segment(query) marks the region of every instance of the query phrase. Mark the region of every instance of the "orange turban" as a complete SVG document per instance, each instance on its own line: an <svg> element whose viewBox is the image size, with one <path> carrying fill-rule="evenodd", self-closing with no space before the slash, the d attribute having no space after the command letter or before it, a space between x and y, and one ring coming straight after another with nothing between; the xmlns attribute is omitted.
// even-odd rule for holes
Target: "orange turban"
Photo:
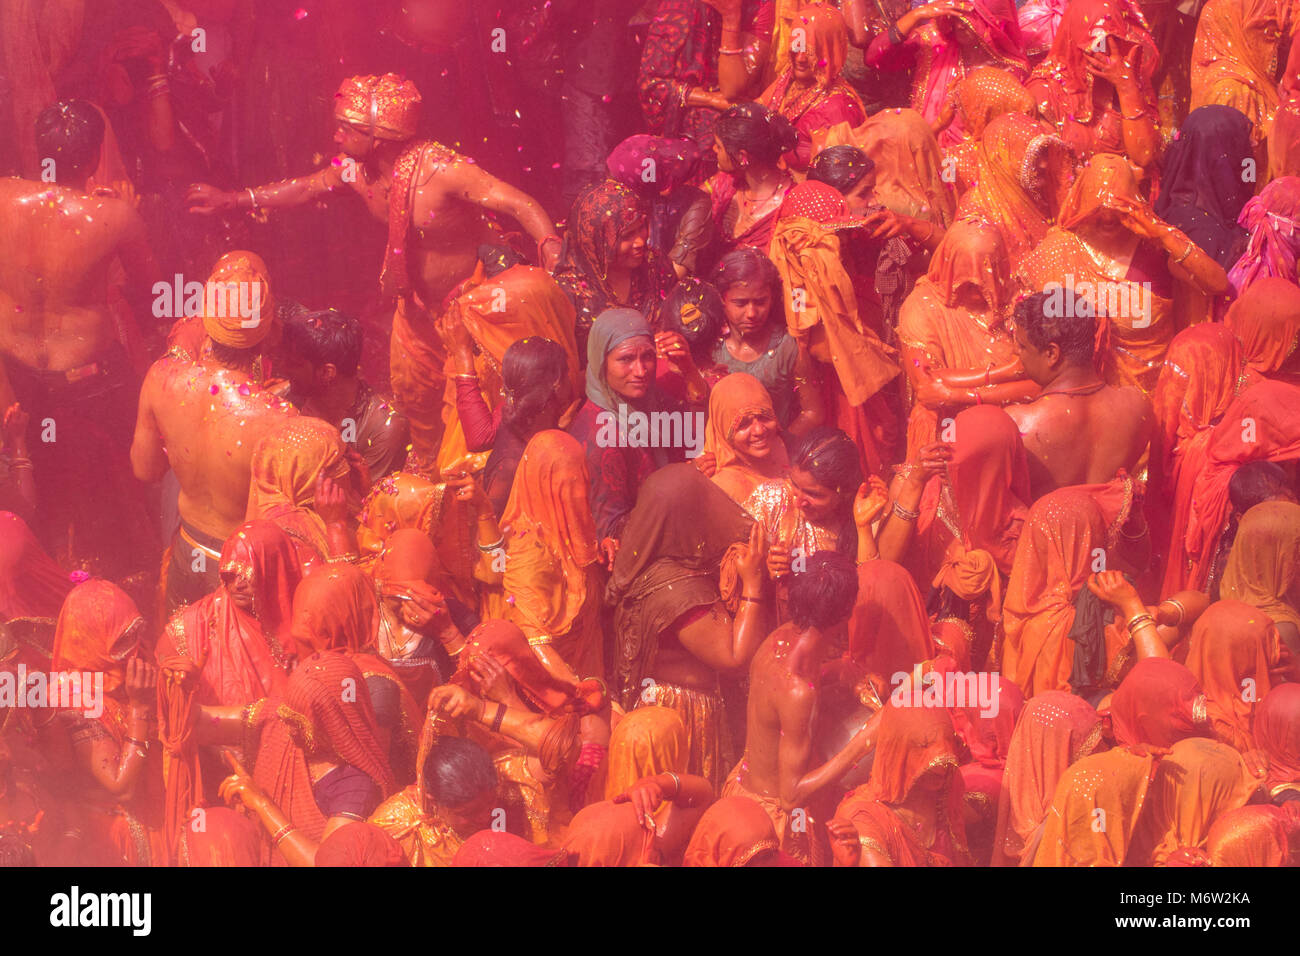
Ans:
<svg viewBox="0 0 1300 956"><path fill-rule="evenodd" d="M270 290L267 266L257 254L241 249L224 254L217 262L206 283L202 314L204 331L217 343L239 349L248 349L260 344L271 331L275 312Z"/></svg>
<svg viewBox="0 0 1300 956"><path fill-rule="evenodd" d="M416 132L420 109L421 97L414 84L392 73L381 76L358 76L345 79L335 97L335 117L381 140L402 141L411 138Z"/></svg>

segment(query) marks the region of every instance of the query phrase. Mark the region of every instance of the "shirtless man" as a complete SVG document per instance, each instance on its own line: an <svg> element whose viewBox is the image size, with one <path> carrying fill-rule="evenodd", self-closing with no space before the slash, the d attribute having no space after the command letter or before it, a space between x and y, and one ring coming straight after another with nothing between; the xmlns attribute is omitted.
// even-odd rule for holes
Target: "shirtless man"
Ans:
<svg viewBox="0 0 1300 956"><path fill-rule="evenodd" d="M219 586L219 560L224 540L244 522L248 503L253 451L259 440L296 411L287 403L254 383L254 371L274 313L264 264L255 254L236 250L218 260L205 289L203 326L208 338L196 362L170 353L151 365L141 391L131 456L135 476L142 481L159 481L171 467L180 486L178 502L180 523L172 538L171 560L166 573L167 612L201 597ZM216 288L224 284L228 288L257 288L258 314L255 321L241 317L239 309L220 308Z"/></svg>
<svg viewBox="0 0 1300 956"><path fill-rule="evenodd" d="M558 260L560 240L542 207L534 199L478 168L473 161L433 141L413 142L421 99L413 84L393 75L353 77L345 81L335 97L336 143L342 151L324 168L307 176L237 192L224 192L204 183L191 188L188 198L193 212L210 213L224 209L281 208L309 203L337 190L353 190L375 217L388 224L389 238L380 285L385 294L399 296L391 344L391 383L397 402L410 419L413 454L419 462L432 463L441 440L445 352L433 324L449 294L474 271L479 244L499 242L501 237L485 214L491 212L516 220L538 245L539 260L550 270Z"/></svg>
<svg viewBox="0 0 1300 956"><path fill-rule="evenodd" d="M39 497L35 528L60 561L71 565L102 558L100 570L118 576L147 567L150 537L141 488L131 478L124 453L134 413L135 379L109 303L109 269L118 260L126 273L125 295L137 315L148 315L151 289L157 270L142 220L129 200L88 192L88 180L98 164L105 127L100 111L85 101L71 100L46 108L36 120L36 142L54 182L0 179L0 230L6 251L0 258L0 356L14 395L30 417L28 438Z"/></svg>
<svg viewBox="0 0 1300 956"><path fill-rule="evenodd" d="M819 696L818 688L828 635L848 620L857 596L858 584L854 561L837 551L819 551L808 559L807 571L791 576L788 605L792 619L771 633L759 648L751 664L745 753L735 771L730 775L722 795L747 795L761 804L772 819L784 851L810 864L813 850L812 814L808 804L823 788L838 782L874 745L874 721L867 723L840 752L820 766L812 767L814 750L813 723Z"/></svg>
<svg viewBox="0 0 1300 956"><path fill-rule="evenodd" d="M1088 315L1089 306L1081 297L1065 304L1063 316L1047 316L1048 293L1036 293L1015 305L1016 343L1020 359L1029 378L1043 389L1038 398L1029 403L1005 407L1020 429L1028 458L1031 489L1033 499L1064 486L1109 482L1121 468L1136 476L1138 466L1144 462L1155 422L1149 399L1135 386L1107 386L1094 367L1095 319ZM1066 288L1067 299L1074 294Z"/></svg>

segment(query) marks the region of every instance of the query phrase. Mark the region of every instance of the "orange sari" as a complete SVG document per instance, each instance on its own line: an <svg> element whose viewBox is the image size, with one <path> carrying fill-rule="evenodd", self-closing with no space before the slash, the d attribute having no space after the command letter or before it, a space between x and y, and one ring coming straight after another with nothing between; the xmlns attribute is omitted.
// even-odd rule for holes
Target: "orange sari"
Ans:
<svg viewBox="0 0 1300 956"><path fill-rule="evenodd" d="M760 381L747 373L735 372L722 378L713 388L709 397L709 411L706 426L704 452L715 456L716 470L712 479L731 499L743 505L758 485L767 480L784 478L789 472L788 452L774 425L768 441L770 450L765 458L753 460L744 458L731 442L737 425L743 417L762 413L776 423L776 414L770 395Z"/></svg>
<svg viewBox="0 0 1300 956"><path fill-rule="evenodd" d="M262 518L273 521L295 540L304 568L309 568L317 561L330 555L325 523L313 508L318 477L324 476L341 482L349 475L349 465L338 429L324 420L306 416L297 416L278 426L259 441L253 453L247 520Z"/></svg>
<svg viewBox="0 0 1300 956"><path fill-rule="evenodd" d="M935 134L920 113L911 109L886 109L874 114L866 122L851 130L844 123L826 132L824 146L850 144L860 147L876 164L875 200L897 214L925 220L946 228L953 221L956 202L954 191L943 175L943 159Z"/></svg>
<svg viewBox="0 0 1300 956"><path fill-rule="evenodd" d="M1075 603L1093 570L1098 550L1105 551L1107 533L1104 518L1091 494L1080 488L1062 488L1040 498L1031 509L1017 549L1003 609L1004 640L1002 662L1002 675L1019 685L1028 698L1049 690L1070 691L1076 644L1072 636L1076 614ZM1109 663L1119 648L1113 646L1109 631L1103 650Z"/></svg>
<svg viewBox="0 0 1300 956"><path fill-rule="evenodd" d="M888 700L895 687L894 676L900 673L911 675L915 665L935 659L936 646L922 596L913 579L901 565L881 559L863 562L858 568L858 595L850 618L848 646L845 656L863 676L857 687L857 697L875 710Z"/></svg>
<svg viewBox="0 0 1300 956"><path fill-rule="evenodd" d="M961 219L949 229L932 257L927 275L920 278L901 307L897 332L900 344L921 353L921 361L905 365L914 391L937 371L945 369L979 370L999 367L1015 359L1017 353L1013 336L1006 324L1011 309L1012 289L1006 248L1000 233L991 224ZM942 410L916 402L911 409L907 434L908 461L919 447L938 440L938 421ZM978 292L985 307L971 310L958 297L967 285Z"/></svg>
<svg viewBox="0 0 1300 956"><path fill-rule="evenodd" d="M752 865L761 865L780 853L777 836L771 819L759 804L746 796L726 796L715 802L700 819L685 852L683 865L690 867L742 867ZM756 857L762 862L754 864Z"/></svg>
<svg viewBox="0 0 1300 956"><path fill-rule="evenodd" d="M1187 667L1200 682L1207 696L1207 709L1214 737L1244 753L1253 747L1252 728L1258 701L1264 700L1272 685L1269 670L1279 659L1279 636L1275 626L1265 613L1238 601L1222 600L1211 605L1197 620L1193 627L1187 654Z"/></svg>
<svg viewBox="0 0 1300 956"><path fill-rule="evenodd" d="M1300 816L1283 807L1252 805L1236 809L1223 814L1211 825L1207 839L1207 853L1211 865L1217 867L1277 867L1294 865L1290 846L1300 828Z"/></svg>
<svg viewBox="0 0 1300 956"><path fill-rule="evenodd" d="M1022 859L1027 846L1031 846L1049 811L1058 782L1071 765L1096 751L1102 740L1102 721L1093 707L1075 695L1060 691L1046 691L1027 701L1011 737L999 799L992 865L1028 865L1032 860Z"/></svg>
<svg viewBox="0 0 1300 956"><path fill-rule="evenodd" d="M1209 0L1201 11L1197 24L1191 64L1191 110L1210 104L1222 104L1235 108L1249 119L1254 127L1254 142L1261 143L1269 129L1278 106L1278 89L1275 80L1281 28L1286 16L1284 5L1277 0ZM1261 169L1258 181L1266 182L1267 178Z"/></svg>
<svg viewBox="0 0 1300 956"><path fill-rule="evenodd" d="M91 579L76 586L68 595L59 614L49 668L56 672L92 672L103 675L102 714L97 718L85 717L80 707L61 712L69 719L73 735L112 739L118 752L128 745L127 705L125 686L128 659L139 653L143 621L132 599L116 585L101 579ZM62 769L69 782L86 780L78 789L69 791L68 810L83 832L75 864L82 866L161 866L168 858L164 835L164 799L162 783L162 747L153 748L132 792L118 797L96 785L80 767Z"/></svg>
<svg viewBox="0 0 1300 956"><path fill-rule="evenodd" d="M450 319L461 321L477 345L475 362L480 388L490 410L495 408L504 400L501 367L506 349L517 340L532 336L541 336L557 343L566 351L573 396L582 395L582 382L575 338L575 312L572 302L545 270L527 265L516 265L491 278L486 277L480 264L473 278L467 281L449 307L454 313ZM444 471L469 453L457 410L455 368L448 359L442 417L444 425L437 460L439 469Z"/></svg>
<svg viewBox="0 0 1300 956"><path fill-rule="evenodd" d="M641 825L631 803L615 804L607 800L588 805L574 815L562 848L577 857L576 865L582 867L627 867L659 863L658 851L654 844L654 832Z"/></svg>
<svg viewBox="0 0 1300 956"><path fill-rule="evenodd" d="M447 484L404 472L397 472L382 479L373 486L361 508L357 537L362 567L373 571L389 537L398 530L412 528L420 530L430 537L436 547L439 566L430 577L431 584L470 607L477 607L477 589L473 573L478 560L474 537L473 516L467 508L446 493Z"/></svg>
<svg viewBox="0 0 1300 956"><path fill-rule="evenodd" d="M1150 781L1155 769L1156 757L1149 752L1122 747L1082 758L1070 766L1060 778L1046 816L1042 840L1032 866L1124 866L1144 806Z"/></svg>
<svg viewBox="0 0 1300 956"><path fill-rule="evenodd" d="M1284 791L1300 791L1300 685L1287 683L1272 689L1259 705L1253 728L1255 744L1268 759L1267 782L1270 796L1276 797Z"/></svg>
<svg viewBox="0 0 1300 956"><path fill-rule="evenodd" d="M1035 101L1023 84L1010 72L994 67L980 67L958 82L955 93L956 113L962 120L965 132L962 140L947 149L947 160L955 160L956 190L958 198L978 181L978 150L985 130L991 121L1004 114L1013 113L1033 116L1036 111Z"/></svg>
<svg viewBox="0 0 1300 956"><path fill-rule="evenodd" d="M569 434L554 429L536 433L525 448L501 522L507 533L503 589L510 602L507 617L522 629L531 645L548 644L579 675L604 676L603 641L601 626L601 583L597 537L588 497L588 478L585 448Z"/></svg>
<svg viewBox="0 0 1300 956"><path fill-rule="evenodd" d="M1295 282L1281 277L1265 276L1255 280L1228 309L1224 323L1239 340L1247 370L1243 377L1242 387L1248 387L1276 374L1295 352L1300 340L1300 289Z"/></svg>
<svg viewBox="0 0 1300 956"><path fill-rule="evenodd" d="M1022 174L1025 169L1031 169L1040 151L1054 146L1063 153L1066 145L1041 121L1023 114L1011 113L993 119L985 130L977 151L977 182L963 194L956 210L957 218L979 219L997 228L1002 234L1013 271L1017 269L1022 259L1044 239L1051 225L1044 199L1031 191Z"/></svg>
<svg viewBox="0 0 1300 956"><path fill-rule="evenodd" d="M970 862L966 845L962 785L958 767L956 737L950 715L944 708L900 707L890 703L884 709L869 783L852 790L840 803L834 817L854 823L862 846L896 866L965 866ZM895 807L905 801L922 777L937 772L944 781L935 794L936 830L930 846L923 845L912 827L898 813Z"/></svg>
<svg viewBox="0 0 1300 956"><path fill-rule="evenodd" d="M1155 386L1166 351L1174 335L1173 300L1151 292L1149 286L1129 279L1130 261L1112 259L1091 246L1074 229L1103 210L1116 208L1114 198L1145 206L1133 168L1124 157L1106 153L1095 156L1090 164L1081 171L1060 209L1058 222L1020 266L1019 274L1024 288L1037 290L1064 286L1089 303L1094 315L1107 315L1110 328L1110 352L1105 357L1105 377L1111 385L1134 385L1149 394Z"/></svg>
<svg viewBox="0 0 1300 956"><path fill-rule="evenodd" d="M1128 864L1164 866L1175 853L1194 856L1204 853L1211 824L1222 814L1244 806L1261 783L1248 769L1241 755L1230 746L1205 738L1193 737L1176 742L1169 753L1160 759L1148 795L1150 804L1135 831Z"/></svg>
<svg viewBox="0 0 1300 956"><path fill-rule="evenodd" d="M1258 609L1276 623L1288 622L1300 628L1300 505L1283 501L1265 501L1249 509L1242 518L1221 582L1220 594L1222 598L1241 602Z"/></svg>
<svg viewBox="0 0 1300 956"><path fill-rule="evenodd" d="M603 797L609 801L627 790L641 779L661 773L687 773L690 749L686 727L676 710L662 706L642 706L628 713L616 725L610 738L608 768ZM660 822L667 805L662 803L654 814Z"/></svg>

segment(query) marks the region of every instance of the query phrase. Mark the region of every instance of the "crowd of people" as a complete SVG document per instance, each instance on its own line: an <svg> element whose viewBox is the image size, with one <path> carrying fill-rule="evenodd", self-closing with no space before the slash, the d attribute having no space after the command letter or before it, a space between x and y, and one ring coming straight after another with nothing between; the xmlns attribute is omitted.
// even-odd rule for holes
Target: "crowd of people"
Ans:
<svg viewBox="0 0 1300 956"><path fill-rule="evenodd" d="M1300 866L1300 7L1277 0L584 0L293 4L231 0L2 4L0 274L0 864L26 866Z"/></svg>

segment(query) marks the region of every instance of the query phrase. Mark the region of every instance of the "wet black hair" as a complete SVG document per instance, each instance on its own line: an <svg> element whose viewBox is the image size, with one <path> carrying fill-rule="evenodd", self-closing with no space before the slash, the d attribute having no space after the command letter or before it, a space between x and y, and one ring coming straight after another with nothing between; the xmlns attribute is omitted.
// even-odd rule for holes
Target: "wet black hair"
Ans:
<svg viewBox="0 0 1300 956"><path fill-rule="evenodd" d="M826 148L817 154L809 171L807 179L828 184L843 194L849 193L866 175L875 170L875 162L863 151L854 145L839 145Z"/></svg>
<svg viewBox="0 0 1300 956"><path fill-rule="evenodd" d="M725 307L720 294L712 285L694 277L687 277L678 282L658 307L658 326L664 331L681 333L697 360L708 355L720 337L725 325Z"/></svg>
<svg viewBox="0 0 1300 956"><path fill-rule="evenodd" d="M839 551L821 550L808 557L806 569L791 576L788 594L788 609L793 623L800 628L816 627L823 630L837 625L848 619L856 601L859 585L855 561L849 556Z"/></svg>
<svg viewBox="0 0 1300 956"><path fill-rule="evenodd" d="M494 277L514 266L525 263L525 258L509 246L493 244L481 244L477 251L477 258L484 264L486 276L490 278Z"/></svg>
<svg viewBox="0 0 1300 956"><path fill-rule="evenodd" d="M98 164L100 150L105 133L105 123L99 111L89 101L73 99L56 103L41 111L35 122L35 138L40 160L51 159L55 161L54 173L56 182L65 178L91 172Z"/></svg>
<svg viewBox="0 0 1300 956"><path fill-rule="evenodd" d="M1058 290L1035 293L1018 302L1014 308L1014 319L1017 326L1025 331L1026 338L1037 349L1041 350L1054 343L1059 347L1066 362L1074 367L1092 364L1095 347L1096 321L1087 300L1075 295L1072 289L1063 287Z"/></svg>
<svg viewBox="0 0 1300 956"><path fill-rule="evenodd" d="M856 494L863 480L858 448L849 436L838 428L823 425L813 429L806 434L796 449L792 458L792 464L810 473L818 482L842 495L852 496Z"/></svg>
<svg viewBox="0 0 1300 956"><path fill-rule="evenodd" d="M483 747L468 739L446 736L442 736L432 745L423 769L423 781L426 794L436 806L454 808L465 806L487 791L495 791L498 784L497 773L491 757Z"/></svg>
<svg viewBox="0 0 1300 956"><path fill-rule="evenodd" d="M733 105L723 112L716 122L715 131L729 157L736 161L743 150L755 162L773 166L783 154L793 149L797 142L797 131L785 117L759 104L750 102Z"/></svg>
<svg viewBox="0 0 1300 956"><path fill-rule="evenodd" d="M359 317L332 309L312 311L299 306L285 311L281 316L285 344L288 350L299 354L317 369L328 363L334 365L339 374L345 376L355 375L359 366L362 352L363 332Z"/></svg>
<svg viewBox="0 0 1300 956"><path fill-rule="evenodd" d="M758 286L766 285L772 290L774 306L781 302L780 275L776 267L766 255L757 248L746 246L734 250L720 259L711 276L711 284L723 298L733 286L743 283Z"/></svg>
<svg viewBox="0 0 1300 956"><path fill-rule="evenodd" d="M1253 461L1244 464L1238 468L1229 481L1229 495L1234 510L1241 515L1256 505L1276 498L1280 495L1291 490L1291 484L1286 471L1280 464L1268 461Z"/></svg>
<svg viewBox="0 0 1300 956"><path fill-rule="evenodd" d="M502 362L502 376L505 400L502 412L502 423L519 432L530 433L539 414L555 394L560 383L568 371L568 360L563 348L555 342L540 336L531 336L512 343L504 354Z"/></svg>

